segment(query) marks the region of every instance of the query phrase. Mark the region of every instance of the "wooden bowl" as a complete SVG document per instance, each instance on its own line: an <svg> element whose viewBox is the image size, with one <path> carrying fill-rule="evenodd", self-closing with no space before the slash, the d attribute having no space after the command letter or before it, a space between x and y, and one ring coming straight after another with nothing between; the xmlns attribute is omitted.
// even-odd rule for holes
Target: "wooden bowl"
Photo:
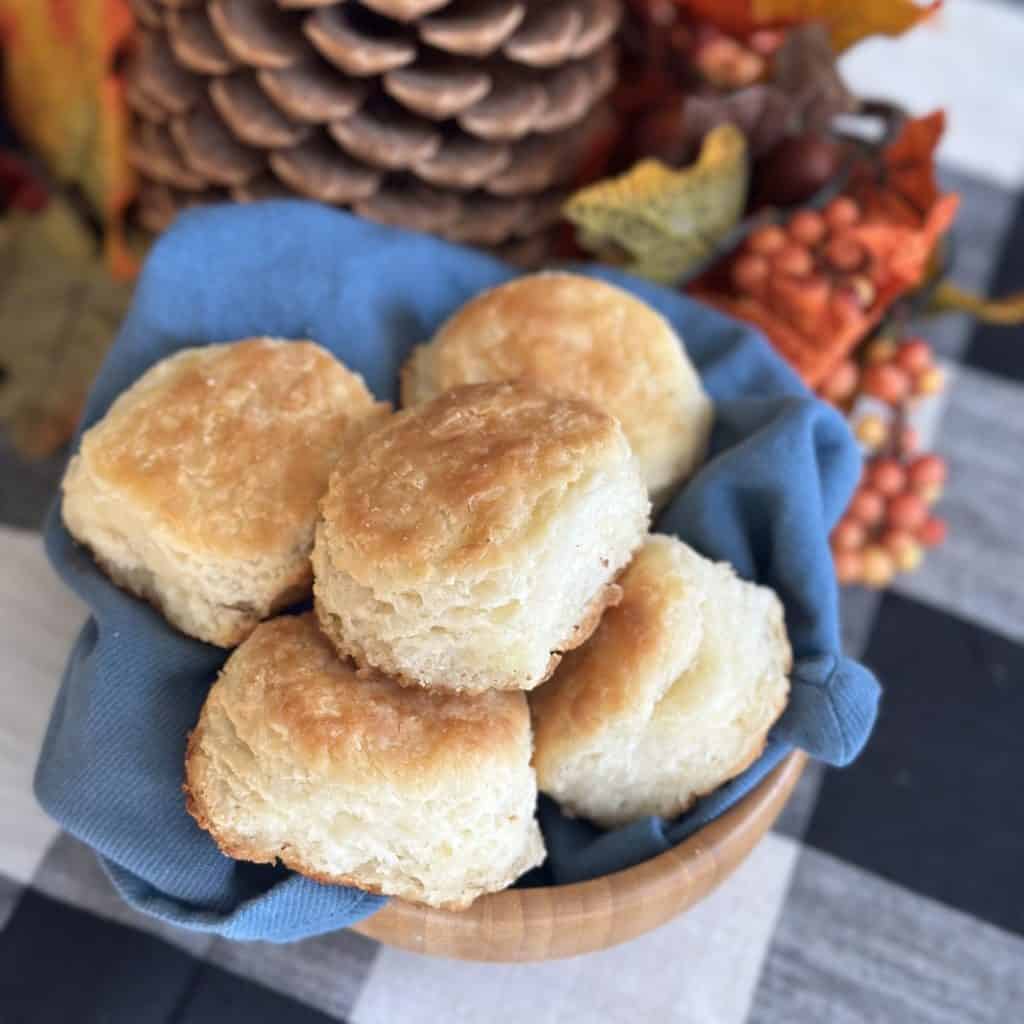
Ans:
<svg viewBox="0 0 1024 1024"><path fill-rule="evenodd" d="M650 931L697 903L735 870L777 818L803 770L806 756L795 751L732 809L682 843L650 861L604 877L570 885L529 889L511 889L480 898L466 911L450 912L393 900L379 912L354 926L354 930L388 945L415 952L464 960L518 962L563 958L611 947Z"/></svg>

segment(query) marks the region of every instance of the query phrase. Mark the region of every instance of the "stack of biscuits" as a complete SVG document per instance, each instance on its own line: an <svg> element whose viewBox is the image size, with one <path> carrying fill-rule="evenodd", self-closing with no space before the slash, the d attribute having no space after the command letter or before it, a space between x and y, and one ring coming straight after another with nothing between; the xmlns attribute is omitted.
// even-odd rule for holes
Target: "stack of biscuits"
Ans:
<svg viewBox="0 0 1024 1024"><path fill-rule="evenodd" d="M201 641L234 649L210 691L186 750L187 810L231 858L282 863L312 878L447 908L462 908L544 862L545 846L535 818L538 786L571 813L611 828L644 815L675 815L756 759L787 698L790 655L779 599L673 538L648 534L651 501L661 506L705 458L712 408L680 340L663 318L630 294L599 281L564 273L520 278L471 300L412 355L402 373L403 410L396 413L372 398L361 378L313 342L259 338L183 350L150 368L84 436L63 483L63 521L114 582L155 605L173 627Z"/></svg>

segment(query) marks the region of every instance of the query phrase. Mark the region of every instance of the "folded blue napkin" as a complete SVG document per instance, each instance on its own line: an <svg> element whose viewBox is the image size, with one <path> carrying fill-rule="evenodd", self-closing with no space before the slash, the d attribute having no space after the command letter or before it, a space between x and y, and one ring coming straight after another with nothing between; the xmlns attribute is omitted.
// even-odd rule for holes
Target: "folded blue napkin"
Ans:
<svg viewBox="0 0 1024 1024"><path fill-rule="evenodd" d="M665 509L656 528L677 534L708 556L730 561L742 576L774 586L783 600L796 661L790 702L759 762L675 821L648 819L609 833L564 817L545 799L539 813L549 849L549 861L527 884L550 884L593 877L641 862L678 842L738 800L796 745L829 764L844 765L857 755L873 725L880 690L871 674L839 652L837 595L827 543L828 532L845 506L859 474L859 453L840 415L814 399L756 332L679 294L606 269L576 268L622 285L659 309L676 326L717 405L710 460ZM38 764L35 785L39 802L65 829L94 848L123 898L145 912L186 927L241 939L290 941L348 926L382 907L384 899L349 888L324 886L277 867L237 863L223 855L186 813L181 790L185 741L226 653L177 633L153 609L112 585L63 527L58 505L45 526L47 554L64 581L86 601L92 612L70 655ZM154 363L180 348L256 335L313 338L361 374L377 397L397 401L397 372L413 345L425 341L448 315L473 295L515 274L490 257L431 238L375 225L317 205L281 200L247 207L225 206L186 214L154 248L139 280L135 301L87 400L83 428L97 421L116 397Z"/></svg>

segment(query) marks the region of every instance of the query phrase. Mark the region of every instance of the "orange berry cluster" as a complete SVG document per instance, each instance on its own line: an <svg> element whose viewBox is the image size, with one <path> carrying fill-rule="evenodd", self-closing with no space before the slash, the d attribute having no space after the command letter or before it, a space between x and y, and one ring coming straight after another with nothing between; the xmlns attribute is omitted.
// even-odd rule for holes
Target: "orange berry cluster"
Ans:
<svg viewBox="0 0 1024 1024"><path fill-rule="evenodd" d="M926 454L907 460L891 456L876 457L868 462L857 490L845 514L832 533L831 544L837 577L840 583L882 588L889 584L897 572L912 572L920 564L924 549L942 544L946 534L946 523L932 515L931 508L940 495L947 473L946 463L938 455Z"/></svg>
<svg viewBox="0 0 1024 1024"><path fill-rule="evenodd" d="M943 386L942 371L935 365L933 351L925 339L914 336L899 343L887 338L878 339L869 346L866 352L861 387L864 393L895 407L910 398L921 397L937 393Z"/></svg>
<svg viewBox="0 0 1024 1024"><path fill-rule="evenodd" d="M818 390L821 397L835 405L848 408L859 395L865 395L896 411L916 399L937 393L944 385L942 370L935 365L933 352L927 341L920 337L910 337L901 342L888 338L877 339L867 346L862 364L851 358L840 362L824 380ZM868 450L876 450L891 441L889 424L877 411L870 411L858 416L853 430L858 439ZM908 447L901 438L896 438L900 449Z"/></svg>
<svg viewBox="0 0 1024 1024"><path fill-rule="evenodd" d="M893 447L901 454L908 455L914 454L920 445L917 432L911 425L900 426L895 437L890 436L894 428L887 420L875 413L868 413L859 417L854 428L854 435L864 448L870 451L877 451L884 446Z"/></svg>
<svg viewBox="0 0 1024 1024"><path fill-rule="evenodd" d="M820 211L806 209L798 211L783 225L765 225L751 232L731 269L732 284L737 293L763 302L805 333L814 333L826 311L843 321L853 313L860 314L874 303L877 292L871 277L872 257L866 246L856 237L853 230L861 220L861 211L857 203L848 197L838 197Z"/></svg>

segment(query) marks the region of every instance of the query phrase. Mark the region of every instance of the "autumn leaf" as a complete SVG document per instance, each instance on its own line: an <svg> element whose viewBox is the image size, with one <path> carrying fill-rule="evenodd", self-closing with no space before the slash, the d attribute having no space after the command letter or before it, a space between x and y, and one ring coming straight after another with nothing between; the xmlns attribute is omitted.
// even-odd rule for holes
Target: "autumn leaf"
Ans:
<svg viewBox="0 0 1024 1024"><path fill-rule="evenodd" d="M0 0L0 31L4 47L4 83L7 114L21 138L44 159L58 182L79 188L106 228L106 254L111 268L119 274L129 274L135 265L122 240L123 215L134 191L134 177L126 159L128 121L119 61L130 45L133 23L127 0Z"/></svg>
<svg viewBox="0 0 1024 1024"><path fill-rule="evenodd" d="M941 7L941 0L936 0L923 6L908 0L677 0L682 6L726 31L740 35L768 26L798 25L818 21L827 27L831 43L836 52L842 52L862 39L874 35L896 36L905 32L933 14Z"/></svg>
<svg viewBox="0 0 1024 1024"><path fill-rule="evenodd" d="M940 194L935 173L935 157L937 148L945 129L945 113L940 109L924 117L908 120L897 137L886 149L884 155L885 183L889 189L900 193L921 210L927 210L936 202Z"/></svg>
<svg viewBox="0 0 1024 1024"><path fill-rule="evenodd" d="M935 154L945 127L945 113L939 110L920 118L906 120L897 138L887 146L879 162L865 161L858 167L850 187L851 194L858 200L868 217L916 226L921 224L938 201L941 195L935 175Z"/></svg>
<svg viewBox="0 0 1024 1024"><path fill-rule="evenodd" d="M623 176L596 183L574 194L565 205L565 216L577 227L580 244L596 256L620 263L631 272L666 284L675 283L708 256L739 219L744 207L748 184L748 160L743 134L733 124L722 124L708 133L695 164L676 170L656 160L642 160Z"/></svg>
<svg viewBox="0 0 1024 1024"><path fill-rule="evenodd" d="M937 243L953 222L959 201L955 194L941 194L935 179L934 154L945 123L941 112L906 122L897 138L872 159L859 164L847 192L859 203L861 218L844 229L844 237L860 246L867 255L866 268L869 300L855 303L813 304L816 293L807 281L791 283L772 276L758 293L737 288L728 274L713 274L691 286L691 292L720 309L761 328L772 343L809 385L815 388L885 314L895 300L917 289L934 267ZM1012 304L991 312L1008 318L1020 311ZM949 304L954 299L948 288L938 294Z"/></svg>
<svg viewBox="0 0 1024 1024"><path fill-rule="evenodd" d="M92 380L126 310L130 296L129 285L113 280L100 258L94 238L65 202L53 197L41 214L13 213L0 220L0 412L0 423L8 429L16 446L27 456L44 456L56 450L70 438Z"/></svg>
<svg viewBox="0 0 1024 1024"><path fill-rule="evenodd" d="M821 22L827 27L832 45L837 52L841 53L864 38L876 35L899 36L939 10L940 0L921 6L909 0L751 0L756 20L760 23L794 23Z"/></svg>

